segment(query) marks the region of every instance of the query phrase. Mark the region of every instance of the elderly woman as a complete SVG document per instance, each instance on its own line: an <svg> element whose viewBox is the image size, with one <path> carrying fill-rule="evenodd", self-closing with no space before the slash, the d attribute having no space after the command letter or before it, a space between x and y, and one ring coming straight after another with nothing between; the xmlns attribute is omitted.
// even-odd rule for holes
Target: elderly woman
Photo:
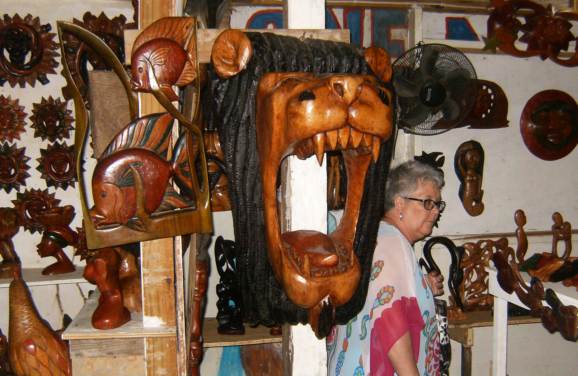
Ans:
<svg viewBox="0 0 578 376"><path fill-rule="evenodd" d="M336 326L328 339L328 370L330 375L368 375L376 376L389 375L439 375L439 342L433 297L443 294L443 278L438 273L422 274L413 249L414 243L430 235L440 213L446 207L441 198L441 189L444 184L442 173L434 168L416 161L408 161L391 170L387 183L385 202L385 215L380 226L372 264L372 272L366 302L360 313L346 325Z"/></svg>

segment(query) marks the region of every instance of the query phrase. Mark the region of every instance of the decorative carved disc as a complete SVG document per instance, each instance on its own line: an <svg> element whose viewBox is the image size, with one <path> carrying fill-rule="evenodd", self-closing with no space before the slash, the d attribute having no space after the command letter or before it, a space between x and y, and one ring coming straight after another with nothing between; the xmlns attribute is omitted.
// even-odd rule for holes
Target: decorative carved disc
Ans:
<svg viewBox="0 0 578 376"><path fill-rule="evenodd" d="M66 143L61 144L57 142L48 146L48 149L40 149L41 157L37 159L39 163L37 170L42 173L42 178L46 180L48 187L52 186L66 190L69 185L74 186L76 179L76 173L74 153L74 146L67 146Z"/></svg>
<svg viewBox="0 0 578 376"><path fill-rule="evenodd" d="M89 65L96 70L102 70L109 69L99 55L94 53L92 49L72 35L68 33L64 33L62 42L66 48L66 59L73 79L77 85L86 104L88 107L87 89ZM103 12L97 17L87 11L83 17L83 21L74 18L74 23L83 27L100 37L114 52L122 63L124 60L124 31L126 19L123 15L115 17L111 20ZM64 96L69 99L66 92L63 92Z"/></svg>
<svg viewBox="0 0 578 376"><path fill-rule="evenodd" d="M535 94L526 104L522 112L520 123L520 128L524 142L531 153L544 160L556 160L562 158L571 152L578 142L578 106L573 98L565 92L554 90L547 90Z"/></svg>
<svg viewBox="0 0 578 376"><path fill-rule="evenodd" d="M19 105L18 99L12 100L10 96L6 97L0 95L0 141L9 141L11 142L15 139L20 139L20 135L24 130L25 119L27 114L24 111L24 107Z"/></svg>
<svg viewBox="0 0 578 376"><path fill-rule="evenodd" d="M56 50L58 46L53 40L56 34L48 32L52 29L50 24L41 25L38 17L34 18L29 14L23 19L17 14L12 18L5 14L4 19L0 21L0 85L7 81L12 88L19 84L22 88L27 83L33 87L37 79L44 85L48 83L47 74L55 74L58 63L55 58L59 56Z"/></svg>
<svg viewBox="0 0 578 376"><path fill-rule="evenodd" d="M47 209L57 207L61 200L55 198L53 194L48 193L48 190L41 190L31 189L21 193L17 193L17 199L12 201L16 210L18 211L20 222L25 229L32 233L43 230L43 225L38 220L38 214Z"/></svg>
<svg viewBox="0 0 578 376"><path fill-rule="evenodd" d="M55 100L50 95L48 99L42 98L40 103L34 103L31 118L32 126L35 130L34 137L38 137L44 140L48 140L51 142L69 137L70 132L73 128L71 124L73 123L72 111L66 108L67 102L61 102L59 98Z"/></svg>
<svg viewBox="0 0 578 376"><path fill-rule="evenodd" d="M16 145L10 145L7 143L2 143L0 146L0 189L4 189L9 194L13 188L18 191L21 185L25 185L25 180L30 176L27 171L29 167L27 164L30 158L25 155L25 148L17 148Z"/></svg>

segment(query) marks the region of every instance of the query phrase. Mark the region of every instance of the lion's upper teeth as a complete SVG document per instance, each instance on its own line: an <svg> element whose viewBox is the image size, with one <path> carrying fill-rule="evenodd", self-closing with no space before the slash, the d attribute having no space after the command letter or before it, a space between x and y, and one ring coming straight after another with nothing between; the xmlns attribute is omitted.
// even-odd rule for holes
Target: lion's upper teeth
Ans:
<svg viewBox="0 0 578 376"><path fill-rule="evenodd" d="M325 141L326 137L324 132L323 132L316 134L313 138L316 156L319 163L321 165L323 161L325 149Z"/></svg>
<svg viewBox="0 0 578 376"><path fill-rule="evenodd" d="M361 141L363 137L363 133L358 131L353 128L351 128L351 132L350 136L351 144L353 148L357 148L359 146Z"/></svg>
<svg viewBox="0 0 578 376"><path fill-rule="evenodd" d="M345 127L339 129L338 132L338 139L341 149L346 149L347 145L349 141L350 132L350 128L349 126L345 126Z"/></svg>
<svg viewBox="0 0 578 376"><path fill-rule="evenodd" d="M330 131L326 132L326 136L328 144L331 149L331 150L335 150L337 145L338 139L338 130L332 130L334 131Z"/></svg>

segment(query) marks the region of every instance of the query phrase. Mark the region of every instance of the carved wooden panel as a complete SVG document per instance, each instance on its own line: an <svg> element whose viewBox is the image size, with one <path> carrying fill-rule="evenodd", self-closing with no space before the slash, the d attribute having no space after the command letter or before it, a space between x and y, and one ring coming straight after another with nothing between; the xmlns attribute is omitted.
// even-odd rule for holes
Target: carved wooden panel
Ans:
<svg viewBox="0 0 578 376"><path fill-rule="evenodd" d="M26 115L24 111L24 107L19 105L19 99L12 99L10 96L6 97L0 94L0 141L7 141L11 142L15 139L20 139L20 134L24 131L24 127Z"/></svg>
<svg viewBox="0 0 578 376"><path fill-rule="evenodd" d="M37 159L39 164L37 170L42 173L41 177L46 180L47 186L50 187L61 188L65 190L70 186L74 186L77 178L74 154L74 147L63 143L56 142L50 145L45 149L40 149L41 157Z"/></svg>
<svg viewBox="0 0 578 376"><path fill-rule="evenodd" d="M55 99L49 96L48 99L42 98L40 103L34 103L32 113L30 119L32 123L31 127L35 129L34 136L52 142L64 139L69 137L73 122L72 111L67 109L67 101L62 102L59 98Z"/></svg>
<svg viewBox="0 0 578 376"><path fill-rule="evenodd" d="M24 186L26 179L31 175L26 171L30 168L27 163L30 158L25 155L25 148L17 148L15 144L10 145L4 141L0 146L0 188L9 193L14 189L19 192L21 186Z"/></svg>
<svg viewBox="0 0 578 376"><path fill-rule="evenodd" d="M44 210L58 206L60 200L55 198L55 193L49 193L48 190L30 189L21 193L17 193L17 199L12 201L16 210L18 211L20 223L25 229L32 233L43 230L43 225L38 219L38 215Z"/></svg>

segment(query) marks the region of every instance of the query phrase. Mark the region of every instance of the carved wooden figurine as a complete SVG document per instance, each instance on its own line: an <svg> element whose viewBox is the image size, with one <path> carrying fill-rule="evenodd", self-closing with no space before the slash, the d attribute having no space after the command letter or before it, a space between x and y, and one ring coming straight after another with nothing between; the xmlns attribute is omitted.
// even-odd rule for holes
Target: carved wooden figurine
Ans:
<svg viewBox="0 0 578 376"><path fill-rule="evenodd" d="M123 304L130 312L142 312L142 299L141 284L140 271L138 267L136 256L132 253L122 247L115 247L116 252L120 255L120 264L118 272L118 276L122 294Z"/></svg>
<svg viewBox="0 0 578 376"><path fill-rule="evenodd" d="M2 261L0 264L0 278L7 278L12 276L12 269L20 263L19 259L14 249L12 238L19 230L19 222L18 215L15 209L11 208L0 208L0 254L2 257Z"/></svg>
<svg viewBox="0 0 578 376"><path fill-rule="evenodd" d="M38 375L43 376L71 376L71 366L67 344L47 324L40 316L33 302L25 282L21 279L20 270L15 271L14 280L10 283L9 294L9 349L12 371L18 376Z"/></svg>
<svg viewBox="0 0 578 376"><path fill-rule="evenodd" d="M63 207L57 207L48 209L38 214L38 220L44 225L44 231L41 241L36 248L41 257L55 257L57 261L43 269L42 274L46 275L61 274L71 272L76 269L66 254L63 249L69 246L74 246L77 241L77 233L70 228L69 226L75 216L74 209L70 204Z"/></svg>
<svg viewBox="0 0 578 376"><path fill-rule="evenodd" d="M119 254L112 248L104 248L98 250L95 255L87 260L87 265L84 272L84 277L90 282L97 285L100 294L98 306L92 316L92 326L98 329L110 329L118 327L124 324L130 320L130 312L123 306L123 298L119 280L119 269L121 261Z"/></svg>
<svg viewBox="0 0 578 376"><path fill-rule="evenodd" d="M456 152L454 162L456 173L461 183L459 190L459 196L466 211L472 216L478 216L484 211L484 205L482 201L483 195L482 183L483 175L484 153L482 146L476 141L471 140L461 144Z"/></svg>
<svg viewBox="0 0 578 376"><path fill-rule="evenodd" d="M218 36L212 49L211 64L208 68L209 95L206 100L207 120L218 130L228 176L236 243L244 322L271 326L288 322L310 323L317 336L324 337L335 322L345 323L354 316L366 288L377 227L382 213L373 210L381 207L378 198L384 188L382 180L387 173L391 143L386 143L393 131L391 115L392 94L386 83L390 79L391 67L387 54L381 49L364 50L344 43L312 39L301 39L268 33L243 33L237 30L226 30ZM319 161L324 159L326 150L344 154L348 182L345 215L332 235L306 230L281 233L277 212L277 175L282 160L289 155L305 158L315 155Z"/></svg>
<svg viewBox="0 0 578 376"><path fill-rule="evenodd" d="M215 242L215 259L220 280L216 287L217 297L218 295L217 308L218 308L217 319L219 323L218 330L219 334L244 334L245 331L242 320L242 313L240 303L240 296L236 264L235 249L235 241L224 240L220 235Z"/></svg>

